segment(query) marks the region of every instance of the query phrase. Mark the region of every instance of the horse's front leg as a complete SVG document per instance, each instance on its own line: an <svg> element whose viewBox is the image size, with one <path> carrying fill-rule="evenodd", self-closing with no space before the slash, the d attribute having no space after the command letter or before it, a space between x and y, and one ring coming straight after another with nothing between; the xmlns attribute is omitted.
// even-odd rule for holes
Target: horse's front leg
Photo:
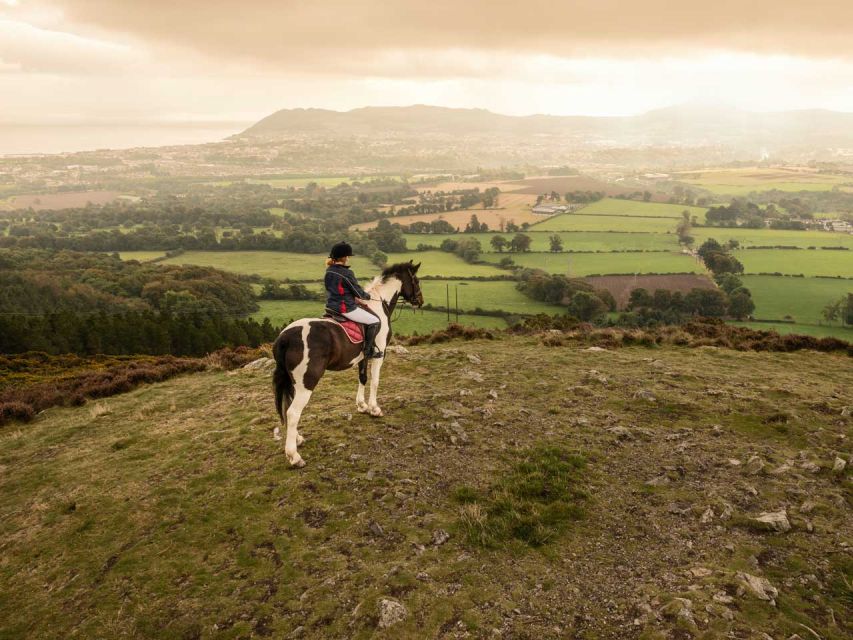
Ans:
<svg viewBox="0 0 853 640"><path fill-rule="evenodd" d="M362 359L358 364L359 384L356 397L357 409L360 413L367 413L369 408L365 400L365 385L367 381L367 359Z"/></svg>
<svg viewBox="0 0 853 640"><path fill-rule="evenodd" d="M371 361L371 372L370 391L368 403L368 408L369 412L372 416L379 417L383 415L383 413L377 402L377 394L381 368L385 358L378 358Z"/></svg>

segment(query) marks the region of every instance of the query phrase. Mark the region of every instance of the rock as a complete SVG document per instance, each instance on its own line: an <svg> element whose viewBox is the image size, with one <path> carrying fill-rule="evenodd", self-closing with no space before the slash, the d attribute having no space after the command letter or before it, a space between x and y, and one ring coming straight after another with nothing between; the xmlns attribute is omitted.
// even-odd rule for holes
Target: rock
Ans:
<svg viewBox="0 0 853 640"><path fill-rule="evenodd" d="M467 396L471 396L472 394L471 390L465 389L464 388L459 390L459 395L462 397Z"/></svg>
<svg viewBox="0 0 853 640"><path fill-rule="evenodd" d="M433 532L432 537L432 544L435 546L440 546L446 543L450 538L450 534L446 531L442 529L438 529Z"/></svg>
<svg viewBox="0 0 853 640"><path fill-rule="evenodd" d="M480 357L475 354L467 354L467 358L470 363L475 364L482 364L482 361Z"/></svg>
<svg viewBox="0 0 853 640"><path fill-rule="evenodd" d="M705 611L710 614L715 616L720 617L728 621L734 621L734 614L730 608L717 604L709 604L705 606Z"/></svg>
<svg viewBox="0 0 853 640"><path fill-rule="evenodd" d="M409 354L410 352L408 349L401 345L386 345L386 351L401 355Z"/></svg>
<svg viewBox="0 0 853 640"><path fill-rule="evenodd" d="M745 468L746 472L751 475L755 475L759 473L764 469L765 465L764 461L758 456L752 456L747 462Z"/></svg>
<svg viewBox="0 0 853 640"><path fill-rule="evenodd" d="M713 509L709 505L700 518L700 523L706 524L712 522L715 516Z"/></svg>
<svg viewBox="0 0 853 640"><path fill-rule="evenodd" d="M840 414L843 417L850 417L853 413L853 406L846 406L841 409Z"/></svg>
<svg viewBox="0 0 853 640"><path fill-rule="evenodd" d="M739 466L742 464L740 460L731 458L731 459L726 460L730 466Z"/></svg>
<svg viewBox="0 0 853 640"><path fill-rule="evenodd" d="M811 513L815 508L815 504L812 500L807 500L802 503L799 509L800 513L807 514Z"/></svg>
<svg viewBox="0 0 853 640"><path fill-rule="evenodd" d="M771 605L775 606L775 599L778 595L778 590L765 578L753 575L743 572L738 572L736 576L743 591L749 593L758 599L770 602Z"/></svg>
<svg viewBox="0 0 853 640"><path fill-rule="evenodd" d="M483 376L479 372L471 370L465 370L460 376L466 379L469 379L475 382L482 383L484 380Z"/></svg>
<svg viewBox="0 0 853 640"><path fill-rule="evenodd" d="M784 509L777 512L763 512L757 517L749 519L754 523L758 524L759 526L768 530L779 532L786 532L790 530L791 526L785 510Z"/></svg>
<svg viewBox="0 0 853 640"><path fill-rule="evenodd" d="M600 347L596 346L592 346L585 349L584 350L584 351L591 352L605 352L608 350L607 349Z"/></svg>
<svg viewBox="0 0 853 640"><path fill-rule="evenodd" d="M656 396L649 390L643 389L638 391L633 395L634 399L638 399L643 400L649 402L656 402Z"/></svg>
<svg viewBox="0 0 853 640"><path fill-rule="evenodd" d="M444 408L440 408L440 411L443 418L447 419L452 418L456 418L461 417L461 414L458 412L450 409Z"/></svg>
<svg viewBox="0 0 853 640"><path fill-rule="evenodd" d="M595 382L606 385L608 381L607 377L599 371L593 369L586 372L583 378L584 382Z"/></svg>
<svg viewBox="0 0 853 640"><path fill-rule="evenodd" d="M371 521L368 527L370 532L375 536L380 537L384 536L384 531L382 527L375 521Z"/></svg>
<svg viewBox="0 0 853 640"><path fill-rule="evenodd" d="M789 464L785 463L776 468L771 471L771 475L783 475L791 471L793 467Z"/></svg>
<svg viewBox="0 0 853 640"><path fill-rule="evenodd" d="M645 482L644 485L653 487L664 486L670 484L671 480L666 474L663 474Z"/></svg>
<svg viewBox="0 0 853 640"><path fill-rule="evenodd" d="M835 457L833 465L831 470L835 473L839 473L843 472L847 464L845 460L839 457Z"/></svg>
<svg viewBox="0 0 853 640"><path fill-rule="evenodd" d="M725 521L731 519L733 513L733 509L732 505L728 503L724 503L723 509L719 516L719 519Z"/></svg>
<svg viewBox="0 0 853 640"><path fill-rule="evenodd" d="M712 597L713 601L720 604L730 604L734 602L734 598L730 596L723 591L715 593Z"/></svg>
<svg viewBox="0 0 853 640"><path fill-rule="evenodd" d="M269 421L269 418L264 416L259 416L252 419L249 424L251 425L255 425L264 423Z"/></svg>
<svg viewBox="0 0 853 640"><path fill-rule="evenodd" d="M421 581L428 581L430 578L429 574L425 572L420 572L416 574L416 579L420 580Z"/></svg>
<svg viewBox="0 0 853 640"><path fill-rule="evenodd" d="M262 357L246 364L241 368L247 371L270 372L270 373L275 369L276 365L275 361L272 358Z"/></svg>
<svg viewBox="0 0 853 640"><path fill-rule="evenodd" d="M819 473L820 469L819 465L810 460L805 460L800 464L800 468L806 471L813 473Z"/></svg>
<svg viewBox="0 0 853 640"><path fill-rule="evenodd" d="M618 441L627 440L632 440L633 436L630 431L630 430L625 427L621 426L615 426L606 429L606 431L614 435Z"/></svg>
<svg viewBox="0 0 853 640"><path fill-rule="evenodd" d="M408 617L408 611L404 605L394 599L388 598L381 598L379 604L379 620L378 625L380 629L388 628L404 620Z"/></svg>
<svg viewBox="0 0 853 640"><path fill-rule="evenodd" d="M674 598L661 608L660 612L664 617L685 623L690 627L695 627L695 621L692 614L692 601L685 598Z"/></svg>
<svg viewBox="0 0 853 640"><path fill-rule="evenodd" d="M690 572L693 576L698 578L710 576L713 572L711 570L704 567L694 567L690 569Z"/></svg>
<svg viewBox="0 0 853 640"><path fill-rule="evenodd" d="M498 394L496 390L493 389L488 392L488 397L493 400L495 400L498 398Z"/></svg>

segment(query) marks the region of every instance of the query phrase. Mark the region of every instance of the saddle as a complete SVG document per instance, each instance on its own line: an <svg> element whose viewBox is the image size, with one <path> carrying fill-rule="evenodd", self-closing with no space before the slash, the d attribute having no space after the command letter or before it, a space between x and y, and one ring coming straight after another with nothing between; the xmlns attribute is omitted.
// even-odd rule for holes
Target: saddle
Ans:
<svg viewBox="0 0 853 640"><path fill-rule="evenodd" d="M364 332L363 325L347 318L332 309L326 308L322 319L334 321L341 326L351 343L358 344L364 342Z"/></svg>

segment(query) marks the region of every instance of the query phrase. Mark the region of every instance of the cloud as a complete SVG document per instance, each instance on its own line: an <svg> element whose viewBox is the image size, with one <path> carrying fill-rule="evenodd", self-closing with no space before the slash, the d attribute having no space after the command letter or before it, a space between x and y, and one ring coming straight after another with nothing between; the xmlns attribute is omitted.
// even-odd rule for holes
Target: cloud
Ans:
<svg viewBox="0 0 853 640"><path fill-rule="evenodd" d="M500 51L565 57L683 54L709 49L824 57L853 57L853 38L849 38L853 14L853 3L846 0L753 0L683 1L675 4L670 0L576 0L568 3L549 0L502 1L498 0L314 0L310 3L297 0L145 0L54 0L69 22L116 33L153 45L191 48L224 62L253 60L256 64L281 69L337 73L337 66L375 68L389 52L456 50ZM433 74L432 64L425 64L425 74Z"/></svg>

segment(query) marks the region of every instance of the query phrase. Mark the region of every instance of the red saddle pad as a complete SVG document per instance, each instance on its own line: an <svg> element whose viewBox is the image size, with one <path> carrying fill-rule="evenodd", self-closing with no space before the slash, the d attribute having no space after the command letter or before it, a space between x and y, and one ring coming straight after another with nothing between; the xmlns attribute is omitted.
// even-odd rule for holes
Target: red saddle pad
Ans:
<svg viewBox="0 0 853 640"><path fill-rule="evenodd" d="M339 324L343 328L345 333L350 341L355 344L361 343L364 340L363 325L362 325L351 320L340 321L333 318L327 318Z"/></svg>

